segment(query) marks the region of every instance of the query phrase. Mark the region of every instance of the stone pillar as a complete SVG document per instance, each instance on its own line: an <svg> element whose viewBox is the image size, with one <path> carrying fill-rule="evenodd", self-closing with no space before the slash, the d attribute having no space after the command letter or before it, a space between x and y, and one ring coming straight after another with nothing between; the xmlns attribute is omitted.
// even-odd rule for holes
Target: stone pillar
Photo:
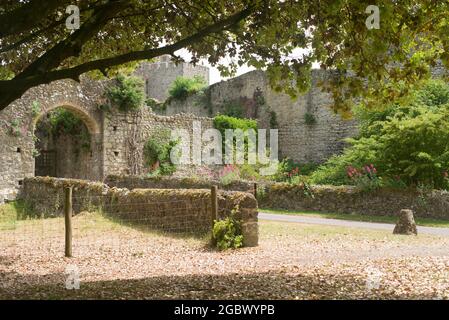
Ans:
<svg viewBox="0 0 449 320"><path fill-rule="evenodd" d="M394 229L393 234L413 235L411 234L417 235L417 229L416 224L414 220L413 211L408 209L404 209L400 212L398 221Z"/></svg>

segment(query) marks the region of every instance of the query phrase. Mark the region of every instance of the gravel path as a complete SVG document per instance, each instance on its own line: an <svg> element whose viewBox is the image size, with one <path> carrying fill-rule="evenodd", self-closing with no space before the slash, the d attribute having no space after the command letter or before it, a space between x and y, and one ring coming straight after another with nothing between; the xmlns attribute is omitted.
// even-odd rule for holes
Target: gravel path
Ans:
<svg viewBox="0 0 449 320"><path fill-rule="evenodd" d="M367 222L351 221L347 220L331 219L316 217L309 217L296 215L276 214L269 213L259 212L259 218L262 220L276 221L283 222L292 222L308 224L335 226L347 227L356 228L362 228L378 230L384 230L392 232L394 228L394 224L384 223ZM449 236L449 228L429 227L421 226L417 227L419 233L434 235L439 236Z"/></svg>

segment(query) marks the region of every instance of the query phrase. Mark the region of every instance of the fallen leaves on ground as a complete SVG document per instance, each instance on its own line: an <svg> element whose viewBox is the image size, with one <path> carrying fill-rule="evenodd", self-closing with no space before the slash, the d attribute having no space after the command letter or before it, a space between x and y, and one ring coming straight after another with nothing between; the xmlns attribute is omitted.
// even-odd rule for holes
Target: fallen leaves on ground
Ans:
<svg viewBox="0 0 449 320"><path fill-rule="evenodd" d="M63 258L63 239L43 230L44 235L30 232L24 236L0 242L0 298L7 299L234 299L449 299L449 239L429 236L407 237L393 237L385 232L364 231L283 223L263 222L261 226L259 247L220 252L207 248L204 239L177 237L144 232L129 227L84 231L74 236L74 258ZM67 265L77 265L81 282L79 290L67 290L65 286L67 275L65 271Z"/></svg>

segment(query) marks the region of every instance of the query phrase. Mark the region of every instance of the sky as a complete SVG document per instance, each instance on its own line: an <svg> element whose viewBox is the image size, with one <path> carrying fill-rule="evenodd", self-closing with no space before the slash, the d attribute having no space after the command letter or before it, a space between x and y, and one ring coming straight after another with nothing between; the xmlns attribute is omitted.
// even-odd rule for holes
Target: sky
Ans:
<svg viewBox="0 0 449 320"><path fill-rule="evenodd" d="M212 84L228 79L221 76L217 68L210 65L207 60L201 60L200 65L208 66L210 70L209 79L210 77L210 84ZM256 69L253 67L251 67L245 64L240 67L238 67L235 77ZM191 54L185 49L182 49L175 52L176 55L180 56L187 62L189 62L191 58ZM298 48L298 49L293 50L291 57L300 57L307 49ZM227 65L231 61L229 57L225 57L219 61L225 65ZM314 63L312 68L319 68L319 63Z"/></svg>

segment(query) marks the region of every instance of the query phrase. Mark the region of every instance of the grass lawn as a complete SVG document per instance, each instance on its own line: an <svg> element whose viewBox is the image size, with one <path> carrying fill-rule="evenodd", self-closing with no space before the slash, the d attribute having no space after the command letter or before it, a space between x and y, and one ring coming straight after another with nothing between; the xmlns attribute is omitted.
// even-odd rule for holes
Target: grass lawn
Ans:
<svg viewBox="0 0 449 320"><path fill-rule="evenodd" d="M389 216L378 216L355 214L328 213L313 212L305 211L296 211L276 209L269 209L259 208L259 211L269 213L295 215L324 218L327 219L334 219L354 221L388 223L395 224L397 220L397 217ZM449 220L436 219L432 218L427 218L415 217L416 224L420 226L437 227L442 227L449 228Z"/></svg>

